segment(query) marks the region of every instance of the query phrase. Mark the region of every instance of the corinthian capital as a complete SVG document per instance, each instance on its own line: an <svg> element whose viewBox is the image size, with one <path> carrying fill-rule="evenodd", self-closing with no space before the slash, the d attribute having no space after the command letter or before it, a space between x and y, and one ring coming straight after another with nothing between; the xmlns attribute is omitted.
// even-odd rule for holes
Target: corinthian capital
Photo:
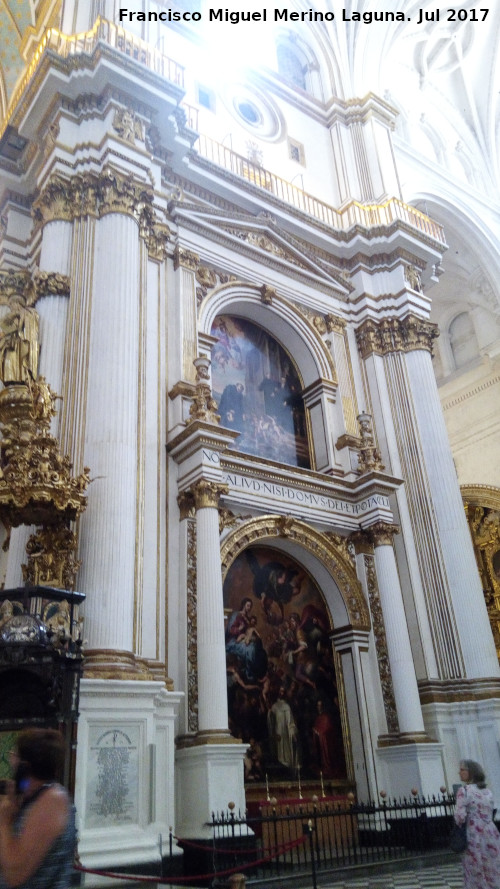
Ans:
<svg viewBox="0 0 500 889"><path fill-rule="evenodd" d="M393 536L399 533L399 527L396 525L384 522L376 522L367 529L366 528L368 534L372 540L375 547L386 545L393 546Z"/></svg>
<svg viewBox="0 0 500 889"><path fill-rule="evenodd" d="M426 350L432 354L433 341L439 334L437 325L414 315L409 315L402 319L396 318L379 320L367 319L356 331L358 346L362 358L366 358L373 354L384 355L395 352L408 352L416 350Z"/></svg>
<svg viewBox="0 0 500 889"><path fill-rule="evenodd" d="M229 488L227 484L213 482L203 479L201 479L190 488L193 495L196 510L204 508L218 508L220 497L229 493Z"/></svg>

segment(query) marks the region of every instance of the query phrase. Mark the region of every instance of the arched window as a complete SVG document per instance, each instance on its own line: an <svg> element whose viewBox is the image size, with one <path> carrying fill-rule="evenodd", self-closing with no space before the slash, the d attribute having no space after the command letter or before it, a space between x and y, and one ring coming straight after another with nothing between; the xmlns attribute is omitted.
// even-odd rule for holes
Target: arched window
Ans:
<svg viewBox="0 0 500 889"><path fill-rule="evenodd" d="M455 317L451 323L448 332L450 345L455 365L455 369L465 366L475 360L479 355L479 350L476 336L472 320L467 312L463 312Z"/></svg>
<svg viewBox="0 0 500 889"><path fill-rule="evenodd" d="M294 48L288 43L279 43L277 47L277 55L278 71L281 76L303 90L307 90L306 75L306 66Z"/></svg>
<svg viewBox="0 0 500 889"><path fill-rule="evenodd" d="M233 446L239 451L290 465L310 468L310 460L301 382L295 365L283 347L266 331L248 320L228 315L218 315L213 323L211 334L218 339L212 350L212 388L222 426L237 431L239 435Z"/></svg>

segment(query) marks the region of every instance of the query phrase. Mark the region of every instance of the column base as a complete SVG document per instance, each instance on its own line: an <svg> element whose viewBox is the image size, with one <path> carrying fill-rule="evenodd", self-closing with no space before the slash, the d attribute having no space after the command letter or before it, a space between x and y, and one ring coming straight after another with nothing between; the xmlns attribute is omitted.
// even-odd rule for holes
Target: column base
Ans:
<svg viewBox="0 0 500 889"><path fill-rule="evenodd" d="M246 808L244 781L244 758L247 747L230 736L222 742L214 737L222 733L200 733L201 737L208 734L213 739L208 741L197 735L190 744L184 744L176 753L176 788L177 810L176 836L183 839L191 838L208 839L212 837L212 831L209 825L213 813L227 812L229 804L235 804L232 810L237 815L244 812ZM246 829L240 832L248 835L249 831Z"/></svg>
<svg viewBox="0 0 500 889"><path fill-rule="evenodd" d="M83 675L85 679L128 680L143 680L148 681L160 679L158 665L147 660L135 656L132 652L112 649L86 649L84 653L83 670ZM164 681L168 689L173 691L173 682L165 676Z"/></svg>
<svg viewBox="0 0 500 889"><path fill-rule="evenodd" d="M380 778L378 783L379 791L385 790L389 798L410 797L412 792L416 790L419 796L439 796L440 788L445 787L445 778L443 758L443 745L429 740L422 732L417 734L423 736L419 742L412 734L407 736L408 740L403 742L401 736L399 742L379 747L376 754L380 767L379 771Z"/></svg>

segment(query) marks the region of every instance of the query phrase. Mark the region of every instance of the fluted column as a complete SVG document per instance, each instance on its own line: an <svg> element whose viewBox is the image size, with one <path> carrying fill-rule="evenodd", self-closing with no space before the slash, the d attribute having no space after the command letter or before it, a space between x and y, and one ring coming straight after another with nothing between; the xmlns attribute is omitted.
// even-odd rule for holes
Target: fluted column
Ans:
<svg viewBox="0 0 500 889"><path fill-rule="evenodd" d="M201 480L192 487L196 512L197 548L197 608L198 694L198 733L228 733L228 719L223 597L220 555L218 504L220 495L227 490L227 486Z"/></svg>
<svg viewBox="0 0 500 889"><path fill-rule="evenodd" d="M452 456L429 351L420 349L411 351L405 356L421 438L421 446L425 461L434 512L439 533L440 545L459 634L467 678L493 677L499 675L499 666L462 499Z"/></svg>
<svg viewBox="0 0 500 889"><path fill-rule="evenodd" d="M375 547L374 552L380 599L384 618L387 647L389 658L400 733L413 736L424 734L424 726L406 618L393 546L393 535L398 532L395 526L382 523L378 523L368 529Z"/></svg>
<svg viewBox="0 0 500 889"><path fill-rule="evenodd" d="M139 244L137 223L127 215L114 213L105 216L96 224L93 281L87 356L88 380L84 454L96 480L92 486L87 510L81 521L80 550L82 565L79 581L87 596L85 608L85 629L89 649L113 649L131 652L133 648L136 532L139 311Z"/></svg>

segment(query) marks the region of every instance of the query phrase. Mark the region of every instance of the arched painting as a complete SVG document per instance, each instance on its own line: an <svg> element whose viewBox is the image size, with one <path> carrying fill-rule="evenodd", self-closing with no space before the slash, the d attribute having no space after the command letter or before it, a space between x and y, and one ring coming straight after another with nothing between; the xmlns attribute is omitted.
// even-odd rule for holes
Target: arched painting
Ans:
<svg viewBox="0 0 500 889"><path fill-rule="evenodd" d="M265 547L249 547L236 558L228 571L224 585L224 603L226 614L226 655L230 728L233 735L250 744L245 763L245 781L279 780L298 777L331 779L346 778L346 767L334 662L329 634L330 622L320 591L310 576L298 563L282 552Z"/></svg>
<svg viewBox="0 0 500 889"><path fill-rule="evenodd" d="M212 350L212 383L213 395L217 402L222 426L236 430L240 433L234 447L242 452L306 468L310 467L304 407L299 377L291 359L277 341L261 328L245 319L222 315L215 319L211 334L218 339Z"/></svg>

